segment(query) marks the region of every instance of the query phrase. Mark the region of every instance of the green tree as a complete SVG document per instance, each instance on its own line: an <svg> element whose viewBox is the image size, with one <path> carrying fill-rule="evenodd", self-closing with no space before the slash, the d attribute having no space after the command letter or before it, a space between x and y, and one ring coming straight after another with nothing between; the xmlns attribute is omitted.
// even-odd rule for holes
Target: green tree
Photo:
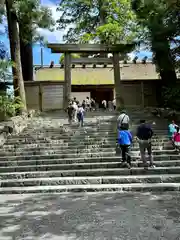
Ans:
<svg viewBox="0 0 180 240"><path fill-rule="evenodd" d="M147 30L144 33L144 40L149 42L154 55L154 60L156 64L157 68L162 80L161 99L163 99L163 103L169 106L173 104L171 100L176 99L175 95L179 94L175 85L177 81L175 66L177 50L174 49L174 55L171 48L172 46L172 42L175 42L175 38L179 35L180 31L179 25L179 10L176 6L175 2L163 0L156 0L152 1L146 0L133 0L132 6L135 11L139 21L139 24ZM166 95L169 94L169 89L173 90L172 91L171 97ZM176 88L174 92L174 87Z"/></svg>
<svg viewBox="0 0 180 240"><path fill-rule="evenodd" d="M64 40L71 43L81 43L79 42L88 43L93 42L105 44L130 43L136 38L138 30L136 23L136 17L131 8L131 4L130 0L70 0L61 0L58 10L62 13L58 21L59 29L64 29L69 26L71 26L67 32L64 36ZM118 109L123 101L121 98L121 91L120 80L114 82L115 84L117 105ZM120 50L121 53L124 54L132 50L132 48L127 48L125 44ZM101 58L107 56L106 54L101 54Z"/></svg>
<svg viewBox="0 0 180 240"><path fill-rule="evenodd" d="M13 62L12 70L13 74L13 78L14 92L15 97L20 97L20 98L22 102L21 111L25 111L27 110L26 103L26 98L25 94L24 83L22 73L21 61L20 54L20 42L19 35L17 18L15 9L13 7L13 0L5 0L6 6L7 16L8 26L8 30L10 43L11 59Z"/></svg>
<svg viewBox="0 0 180 240"><path fill-rule="evenodd" d="M5 0L0 0L0 22L1 24L3 13L4 15L5 5Z"/></svg>
<svg viewBox="0 0 180 240"><path fill-rule="evenodd" d="M131 8L131 4L130 0L94 0L84 0L86 1L78 0L62 0L57 10L63 13L57 22L59 24L58 29L64 29L69 26L71 26L67 32L64 36L64 40L68 42L92 42L111 43L130 42L135 39L137 31L137 27L135 19L136 17Z"/></svg>
<svg viewBox="0 0 180 240"><path fill-rule="evenodd" d="M71 54L71 58L76 59L80 58L80 56L81 55L77 54L73 53L75 54ZM61 64L63 64L64 60L64 55L63 53L60 57L59 62Z"/></svg>
<svg viewBox="0 0 180 240"><path fill-rule="evenodd" d="M52 18L52 14L51 10L46 7L42 6L40 0L15 0L13 6L16 11L17 18L19 25L20 42L21 54L21 61L22 65L23 77L25 81L32 80L33 80L33 59L32 46L33 42L37 41L38 40L42 40L42 38L37 32L37 28L43 28L51 30L53 30L54 22Z"/></svg>
<svg viewBox="0 0 180 240"><path fill-rule="evenodd" d="M145 40L149 41L151 45L151 48L154 54L154 59L156 63L164 83L168 83L170 78L174 84L175 80L176 82L176 77L174 65L174 59L171 50L171 43L177 35L178 29L178 22L177 11L172 9L173 5L171 4L167 4L167 0L157 0L151 1L147 0L141 1L143 0L134 0L132 6L136 13L139 20L139 24L143 25L147 30L144 35Z"/></svg>

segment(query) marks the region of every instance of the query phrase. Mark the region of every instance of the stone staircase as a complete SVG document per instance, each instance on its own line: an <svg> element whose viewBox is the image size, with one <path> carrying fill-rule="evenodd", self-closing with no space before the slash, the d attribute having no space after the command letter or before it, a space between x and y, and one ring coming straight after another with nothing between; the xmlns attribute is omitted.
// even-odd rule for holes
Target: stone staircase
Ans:
<svg viewBox="0 0 180 240"><path fill-rule="evenodd" d="M116 117L111 113L98 114L98 119L95 113L88 113L86 119L85 127L81 128L74 126L70 127L65 123L63 128L57 114L50 117L34 118L28 127L18 136L10 136L0 151L0 178L1 185L0 190L0 194L23 193L75 192L118 191L179 191L180 187L180 156L173 149L168 146L168 140L166 134L167 123L161 120L156 120L155 131L155 135L153 139L153 149L154 161L156 168L145 170L139 158L138 144L134 141L132 148L132 156L133 160L131 169L123 168L120 162L120 157L115 153L116 135ZM136 128L136 124L142 114L142 111L132 111L131 117L133 120L132 130ZM148 113L144 113L151 122L153 121L152 116Z"/></svg>

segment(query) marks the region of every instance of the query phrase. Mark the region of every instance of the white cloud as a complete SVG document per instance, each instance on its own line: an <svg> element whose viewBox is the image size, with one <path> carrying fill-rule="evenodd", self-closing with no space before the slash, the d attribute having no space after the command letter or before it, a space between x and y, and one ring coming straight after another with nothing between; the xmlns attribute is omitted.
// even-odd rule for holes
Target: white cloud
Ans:
<svg viewBox="0 0 180 240"><path fill-rule="evenodd" d="M45 40L46 40L49 42L57 43L56 42L60 43L58 42L63 42L63 37L64 33L68 30L63 31L61 30L56 30L52 32L46 29L39 28L38 31L43 37L44 35ZM55 21L59 19L60 15L60 12L56 11L57 7L57 5L52 3L51 1L45 0L47 1L43 0L41 2L41 4L44 6L46 6L51 9L53 18Z"/></svg>
<svg viewBox="0 0 180 240"><path fill-rule="evenodd" d="M127 54L129 57L131 62L135 57L137 55L133 52Z"/></svg>

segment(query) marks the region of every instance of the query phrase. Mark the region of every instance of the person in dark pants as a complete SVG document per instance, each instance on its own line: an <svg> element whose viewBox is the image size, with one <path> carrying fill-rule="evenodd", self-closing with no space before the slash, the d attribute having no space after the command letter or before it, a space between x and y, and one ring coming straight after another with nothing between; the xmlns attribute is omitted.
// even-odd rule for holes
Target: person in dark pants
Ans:
<svg viewBox="0 0 180 240"><path fill-rule="evenodd" d="M84 113L85 111L81 105L79 105L78 108L77 112L77 116L79 124L79 126L81 126L82 128L84 121Z"/></svg>
<svg viewBox="0 0 180 240"><path fill-rule="evenodd" d="M140 152L142 163L143 161L144 167L145 168L147 168L147 162L145 154L147 149L149 161L150 163L150 167L155 167L153 163L152 152L152 148L151 139L153 135L153 131L149 125L147 124L145 120L140 120L140 124L137 129L137 133L136 134L139 145Z"/></svg>
<svg viewBox="0 0 180 240"><path fill-rule="evenodd" d="M129 130L126 130L128 129L122 126L119 130L118 128L118 135L117 142L121 150L122 158L122 162L125 163L128 168L131 168L131 157L129 153L130 147L132 143L132 135Z"/></svg>
<svg viewBox="0 0 180 240"><path fill-rule="evenodd" d="M70 101L68 108L67 109L68 117L68 121L71 126L72 122L72 121L74 110L72 103Z"/></svg>

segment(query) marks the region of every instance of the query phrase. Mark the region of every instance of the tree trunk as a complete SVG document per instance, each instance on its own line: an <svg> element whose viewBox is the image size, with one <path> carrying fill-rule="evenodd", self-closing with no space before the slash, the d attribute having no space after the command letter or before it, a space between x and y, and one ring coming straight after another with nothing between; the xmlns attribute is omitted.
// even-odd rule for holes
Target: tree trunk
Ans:
<svg viewBox="0 0 180 240"><path fill-rule="evenodd" d="M33 58L32 47L32 43L24 43L23 40L20 39L21 58L22 70L23 77L24 81L33 81Z"/></svg>
<svg viewBox="0 0 180 240"><path fill-rule="evenodd" d="M107 21L107 15L106 10L104 5L104 1L103 0L99 0L98 5L99 3L99 10L100 26L101 26L105 25ZM100 53L100 57L103 58L105 58L109 55L106 53ZM106 40L102 39L100 39L100 43L102 44L106 44Z"/></svg>
<svg viewBox="0 0 180 240"><path fill-rule="evenodd" d="M119 58L119 53L113 53L113 62L114 74L115 90L116 106L116 107L118 111L123 108L124 108L124 100L122 96L121 81L120 71Z"/></svg>
<svg viewBox="0 0 180 240"><path fill-rule="evenodd" d="M159 71L162 81L163 85L167 86L172 85L176 83L177 79L174 62L173 63L173 58L172 58L169 44L168 40L166 38L166 36L160 39L156 37L153 37L152 44L152 49L155 54L155 61Z"/></svg>
<svg viewBox="0 0 180 240"><path fill-rule="evenodd" d="M162 39L153 38L152 43L152 49L155 55L155 62L162 81L161 80L161 84L158 88L158 101L160 105L160 106L173 107L174 109L175 105L178 105L174 102L178 97L179 99L179 94L176 90L177 77L175 69L175 67L171 53L169 43L166 37L160 38Z"/></svg>
<svg viewBox="0 0 180 240"><path fill-rule="evenodd" d="M64 109L67 109L69 101L71 98L71 54L69 53L65 53L64 56L64 65L65 63L64 76L65 81L64 88Z"/></svg>
<svg viewBox="0 0 180 240"><path fill-rule="evenodd" d="M29 42L25 41L22 36L23 36L23 26L20 25L19 27L20 35L20 42L21 58L22 72L24 81L33 81L33 56L32 43L32 39L29 40Z"/></svg>
<svg viewBox="0 0 180 240"><path fill-rule="evenodd" d="M26 111L27 109L26 104L26 100L24 84L22 73L21 61L20 56L20 45L19 34L17 18L15 12L14 14L12 3L13 5L13 0L6 0L6 8L7 14L8 28L10 44L11 58L12 62L13 60L13 65L12 69L13 75L14 95L20 97L23 104L22 109L21 107L20 111Z"/></svg>

